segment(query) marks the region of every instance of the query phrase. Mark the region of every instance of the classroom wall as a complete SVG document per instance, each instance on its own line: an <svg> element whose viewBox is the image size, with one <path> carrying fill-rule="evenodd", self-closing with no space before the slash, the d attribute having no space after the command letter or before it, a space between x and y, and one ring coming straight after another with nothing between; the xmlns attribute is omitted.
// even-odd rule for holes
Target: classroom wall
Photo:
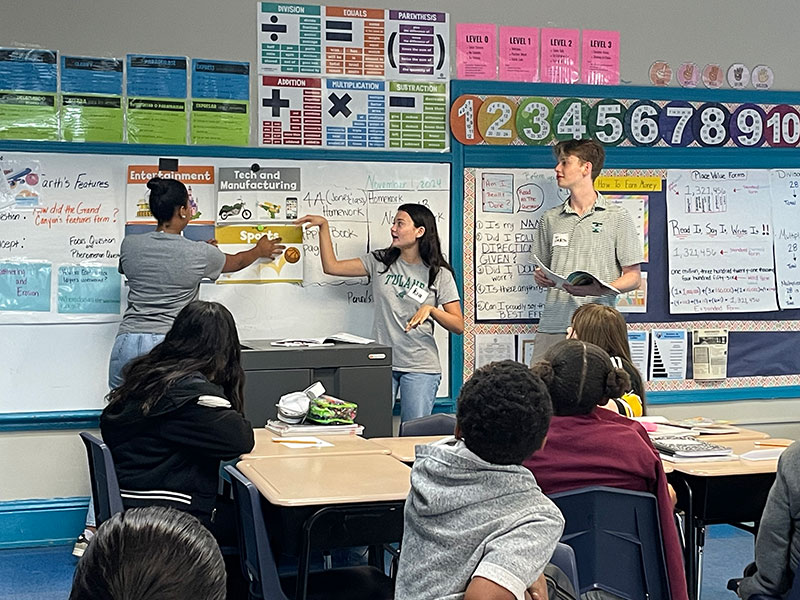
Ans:
<svg viewBox="0 0 800 600"><path fill-rule="evenodd" d="M656 60L666 60L676 68L681 62L718 63L724 67L739 61L751 67L765 63L774 69L775 89L800 90L800 63L788 49L796 34L794 0L774 0L755 9L749 0L730 0L725 3L645 0L615 4L584 0L541 0L534 2L519 0L438 0L435 9L450 12L451 22L484 22L508 25L618 30L621 34L621 83L648 86L648 68ZM120 56L132 52L188 55L193 57L254 61L256 54L255 27L256 1L233 0L225 3L206 0L179 3L150 0L105 2L82 0L61 3L44 0L29 0L15 5L0 21L0 45L50 48L73 54ZM89 495L83 447L74 431L0 433L0 500ZM656 411L672 417L703 415L721 418L735 417L743 425L763 429L776 436L800 437L800 422L792 415L797 413L795 400L660 406ZM0 339L22 341L14 344L15 349L42 363L42 379L70 376L59 371L58 358L47 347L27 345L21 328L5 326L0 327ZM343 5L431 10L431 2L422 0L350 0ZM100 326L93 345L107 339L109 350L114 327ZM93 397L101 396L105 387L101 383L85 391ZM15 393L12 388L0 390L0 413L4 399ZM107 361L107 352L98 352L96 360Z"/></svg>

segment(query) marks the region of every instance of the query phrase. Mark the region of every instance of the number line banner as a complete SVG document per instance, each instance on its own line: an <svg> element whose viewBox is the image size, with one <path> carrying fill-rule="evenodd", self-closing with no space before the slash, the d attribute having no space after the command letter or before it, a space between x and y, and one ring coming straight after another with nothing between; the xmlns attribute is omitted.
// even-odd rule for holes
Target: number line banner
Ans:
<svg viewBox="0 0 800 600"><path fill-rule="evenodd" d="M766 104L706 101L591 98L464 94L455 99L450 109L450 129L455 138L464 145L545 145L564 140L592 138L607 146L650 147L694 147L791 148L800 145L800 105Z"/></svg>

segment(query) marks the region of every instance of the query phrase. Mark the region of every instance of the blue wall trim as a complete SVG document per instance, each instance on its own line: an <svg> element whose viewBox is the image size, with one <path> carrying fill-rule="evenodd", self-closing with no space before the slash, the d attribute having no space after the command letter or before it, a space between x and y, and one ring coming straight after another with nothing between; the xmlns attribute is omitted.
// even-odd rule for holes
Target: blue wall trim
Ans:
<svg viewBox="0 0 800 600"><path fill-rule="evenodd" d="M59 545L72 543L82 530L88 506L88 497L71 497L42 500L21 500L0 502L0 549Z"/></svg>
<svg viewBox="0 0 800 600"><path fill-rule="evenodd" d="M669 391L655 391L647 393L647 404L652 405L658 405L684 403L731 402L755 400L790 399L800 399L800 386L779 386L775 387L755 387L733 388L701 390Z"/></svg>
<svg viewBox="0 0 800 600"><path fill-rule="evenodd" d="M66 411L11 413L0 414L0 432L5 431L61 430L74 430L95 429L99 427L100 410L82 410L80 411Z"/></svg>

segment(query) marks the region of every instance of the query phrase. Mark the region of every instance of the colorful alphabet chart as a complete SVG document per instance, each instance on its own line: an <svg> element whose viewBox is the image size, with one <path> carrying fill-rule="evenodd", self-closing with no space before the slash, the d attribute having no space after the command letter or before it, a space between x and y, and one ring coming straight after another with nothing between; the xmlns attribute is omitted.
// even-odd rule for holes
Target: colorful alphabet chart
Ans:
<svg viewBox="0 0 800 600"><path fill-rule="evenodd" d="M259 71L264 74L290 73L303 74L321 74L321 6L264 2L259 2L258 7L258 40L260 56Z"/></svg>
<svg viewBox="0 0 800 600"><path fill-rule="evenodd" d="M386 73L388 78L403 79L426 79L445 80L449 79L449 27L447 19L447 13L398 10L389 10L386 25Z"/></svg>
<svg viewBox="0 0 800 600"><path fill-rule="evenodd" d="M393 149L411 149L444 150L448 149L447 120L447 106L448 96L446 83L404 82L390 82L388 98L389 128L389 147Z"/></svg>
<svg viewBox="0 0 800 600"><path fill-rule="evenodd" d="M264 146L278 145L311 146L322 146L322 92L321 79L285 76L262 76L259 87L259 122L260 126L259 145Z"/></svg>
<svg viewBox="0 0 800 600"><path fill-rule="evenodd" d="M325 86L323 120L325 132L325 143L327 147L350 148L386 148L386 85L385 81L326 79Z"/></svg>
<svg viewBox="0 0 800 600"><path fill-rule="evenodd" d="M326 6L325 10L324 29L325 57L325 69L327 74L334 75L384 77L385 13L384 9L370 9Z"/></svg>

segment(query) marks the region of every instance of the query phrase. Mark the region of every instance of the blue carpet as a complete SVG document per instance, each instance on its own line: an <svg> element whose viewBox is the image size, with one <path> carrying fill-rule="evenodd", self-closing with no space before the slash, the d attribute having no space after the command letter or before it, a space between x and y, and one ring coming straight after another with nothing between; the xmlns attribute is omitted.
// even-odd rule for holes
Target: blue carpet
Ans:
<svg viewBox="0 0 800 600"><path fill-rule="evenodd" d="M0 550L0 600L62 600L68 597L76 561L71 555L71 545L47 548ZM705 547L701 600L736 600L736 595L726 589L728 579L740 576L745 565L751 561L753 554L753 538L750 534L729 526L710 526Z"/></svg>

